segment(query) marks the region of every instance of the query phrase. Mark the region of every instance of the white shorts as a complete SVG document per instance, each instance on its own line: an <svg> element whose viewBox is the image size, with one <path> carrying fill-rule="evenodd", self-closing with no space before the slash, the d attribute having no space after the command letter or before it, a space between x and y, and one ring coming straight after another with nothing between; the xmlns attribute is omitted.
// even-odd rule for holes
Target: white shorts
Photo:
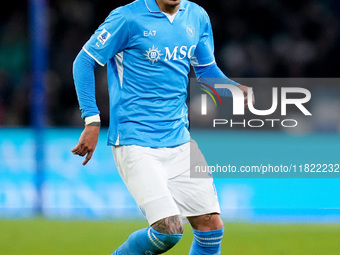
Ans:
<svg viewBox="0 0 340 255"><path fill-rule="evenodd" d="M183 145L172 148L155 148L143 147L134 145L130 146L121 146L113 147L113 155L120 175L128 189L148 221L150 225L161 219L176 215L180 215L184 217L204 215L210 213L220 213L220 209L214 184L212 177L202 178L190 178L190 151L191 151L191 161L194 161L201 166L206 163L204 158L195 141L191 140L190 142ZM191 167L194 167L193 162L191 162Z"/></svg>

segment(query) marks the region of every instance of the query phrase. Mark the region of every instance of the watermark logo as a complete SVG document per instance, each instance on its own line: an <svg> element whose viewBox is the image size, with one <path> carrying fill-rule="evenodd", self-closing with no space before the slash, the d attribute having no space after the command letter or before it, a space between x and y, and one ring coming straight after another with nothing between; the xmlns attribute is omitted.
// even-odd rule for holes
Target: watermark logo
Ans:
<svg viewBox="0 0 340 255"><path fill-rule="evenodd" d="M218 90L229 90L233 99L233 115L238 116L245 115L245 101L247 104L248 108L251 113L257 116L269 116L277 111L279 104L281 109L280 116L287 116L287 106L292 105L298 109L304 116L312 116L312 113L306 108L305 104L311 100L311 95L310 91L304 88L292 87L284 87L280 88L280 98L279 95L279 87L273 87L272 90L271 106L267 109L256 109L253 103L253 88L248 86L246 95L238 86L227 84L217 84L213 87L204 83L200 84L204 87L200 89L206 93L201 95L201 115L207 115L207 95L209 95L217 107L217 103L214 96L215 95L218 99L222 107L222 102ZM298 125L298 121L294 119L287 119L283 120L277 119L253 119L246 121L236 122L232 120L224 119L213 119L213 127L220 125L225 125L229 124L231 128L232 126L241 125L244 127L258 128L263 127L265 123L269 123L271 127L275 127L276 122L280 122L283 127L295 127ZM294 94L295 98L289 96ZM296 95L300 95L297 99Z"/></svg>
<svg viewBox="0 0 340 255"><path fill-rule="evenodd" d="M205 92L207 94L202 94L201 99L202 99L201 110L201 114L203 115L207 115L207 95L209 95L212 99L215 105L216 106L217 106L217 102L216 102L215 98L212 93L214 93L217 98L218 99L221 106L223 105L220 96L217 92L213 87L209 85L204 83L200 83L202 86L201 90Z"/></svg>

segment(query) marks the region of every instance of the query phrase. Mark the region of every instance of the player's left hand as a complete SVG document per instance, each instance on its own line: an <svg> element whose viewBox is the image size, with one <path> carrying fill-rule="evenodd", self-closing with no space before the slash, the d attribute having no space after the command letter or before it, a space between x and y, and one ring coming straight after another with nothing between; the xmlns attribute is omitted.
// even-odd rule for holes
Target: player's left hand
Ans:
<svg viewBox="0 0 340 255"><path fill-rule="evenodd" d="M243 85L239 85L236 87L240 88L244 95L244 102L246 108L248 105L248 87ZM252 102L253 106L255 103L255 99L254 94L253 92L251 96L252 98Z"/></svg>
<svg viewBox="0 0 340 255"><path fill-rule="evenodd" d="M82 133L79 140L77 145L71 150L73 154L77 155L82 156L82 157L86 155L86 157L82 164L86 165L91 158L96 147L98 142L100 127L96 126L85 126L85 128Z"/></svg>

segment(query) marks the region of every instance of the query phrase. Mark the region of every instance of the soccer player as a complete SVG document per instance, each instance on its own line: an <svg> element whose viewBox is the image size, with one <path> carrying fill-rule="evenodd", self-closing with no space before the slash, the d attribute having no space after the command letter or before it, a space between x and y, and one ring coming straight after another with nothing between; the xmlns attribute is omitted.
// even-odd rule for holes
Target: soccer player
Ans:
<svg viewBox="0 0 340 255"><path fill-rule="evenodd" d="M207 164L196 143L190 139L188 128L188 113L186 104L188 76L192 64L198 78L227 78L220 70L215 63L212 31L209 17L202 7L186 0L138 0L112 11L105 21L95 32L77 56L73 66L74 79L82 116L85 120L85 126L78 143L72 152L81 156L86 156L83 166L90 160L97 144L100 127L100 119L95 97L95 82L94 71L97 66L107 65L110 103L110 124L107 143L112 146L114 158L121 177L151 226L132 233L126 241L112 253L115 255L160 254L172 248L180 239L183 233L182 217L187 219L193 228L194 238L189 254L220 254L224 226L220 216L220 209L212 178L190 178L190 155L196 164ZM230 84L237 86L246 94L246 88L228 79Z"/></svg>

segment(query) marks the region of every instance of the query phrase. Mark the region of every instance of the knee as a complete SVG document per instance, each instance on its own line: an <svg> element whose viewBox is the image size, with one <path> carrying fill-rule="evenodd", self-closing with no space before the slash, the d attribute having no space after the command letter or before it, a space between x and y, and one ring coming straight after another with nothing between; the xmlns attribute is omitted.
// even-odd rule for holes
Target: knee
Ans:
<svg viewBox="0 0 340 255"><path fill-rule="evenodd" d="M211 230L218 230L224 228L224 224L222 220L218 214L215 214L211 227Z"/></svg>
<svg viewBox="0 0 340 255"><path fill-rule="evenodd" d="M224 226L223 222L220 217L217 213L211 213L213 214L200 215L202 216L189 217L188 219L192 227L197 230L202 231L209 231L222 229Z"/></svg>
<svg viewBox="0 0 340 255"><path fill-rule="evenodd" d="M183 224L181 219L179 215L174 215L176 216L171 216L160 220L152 224L151 227L157 231L164 234L183 234Z"/></svg>

